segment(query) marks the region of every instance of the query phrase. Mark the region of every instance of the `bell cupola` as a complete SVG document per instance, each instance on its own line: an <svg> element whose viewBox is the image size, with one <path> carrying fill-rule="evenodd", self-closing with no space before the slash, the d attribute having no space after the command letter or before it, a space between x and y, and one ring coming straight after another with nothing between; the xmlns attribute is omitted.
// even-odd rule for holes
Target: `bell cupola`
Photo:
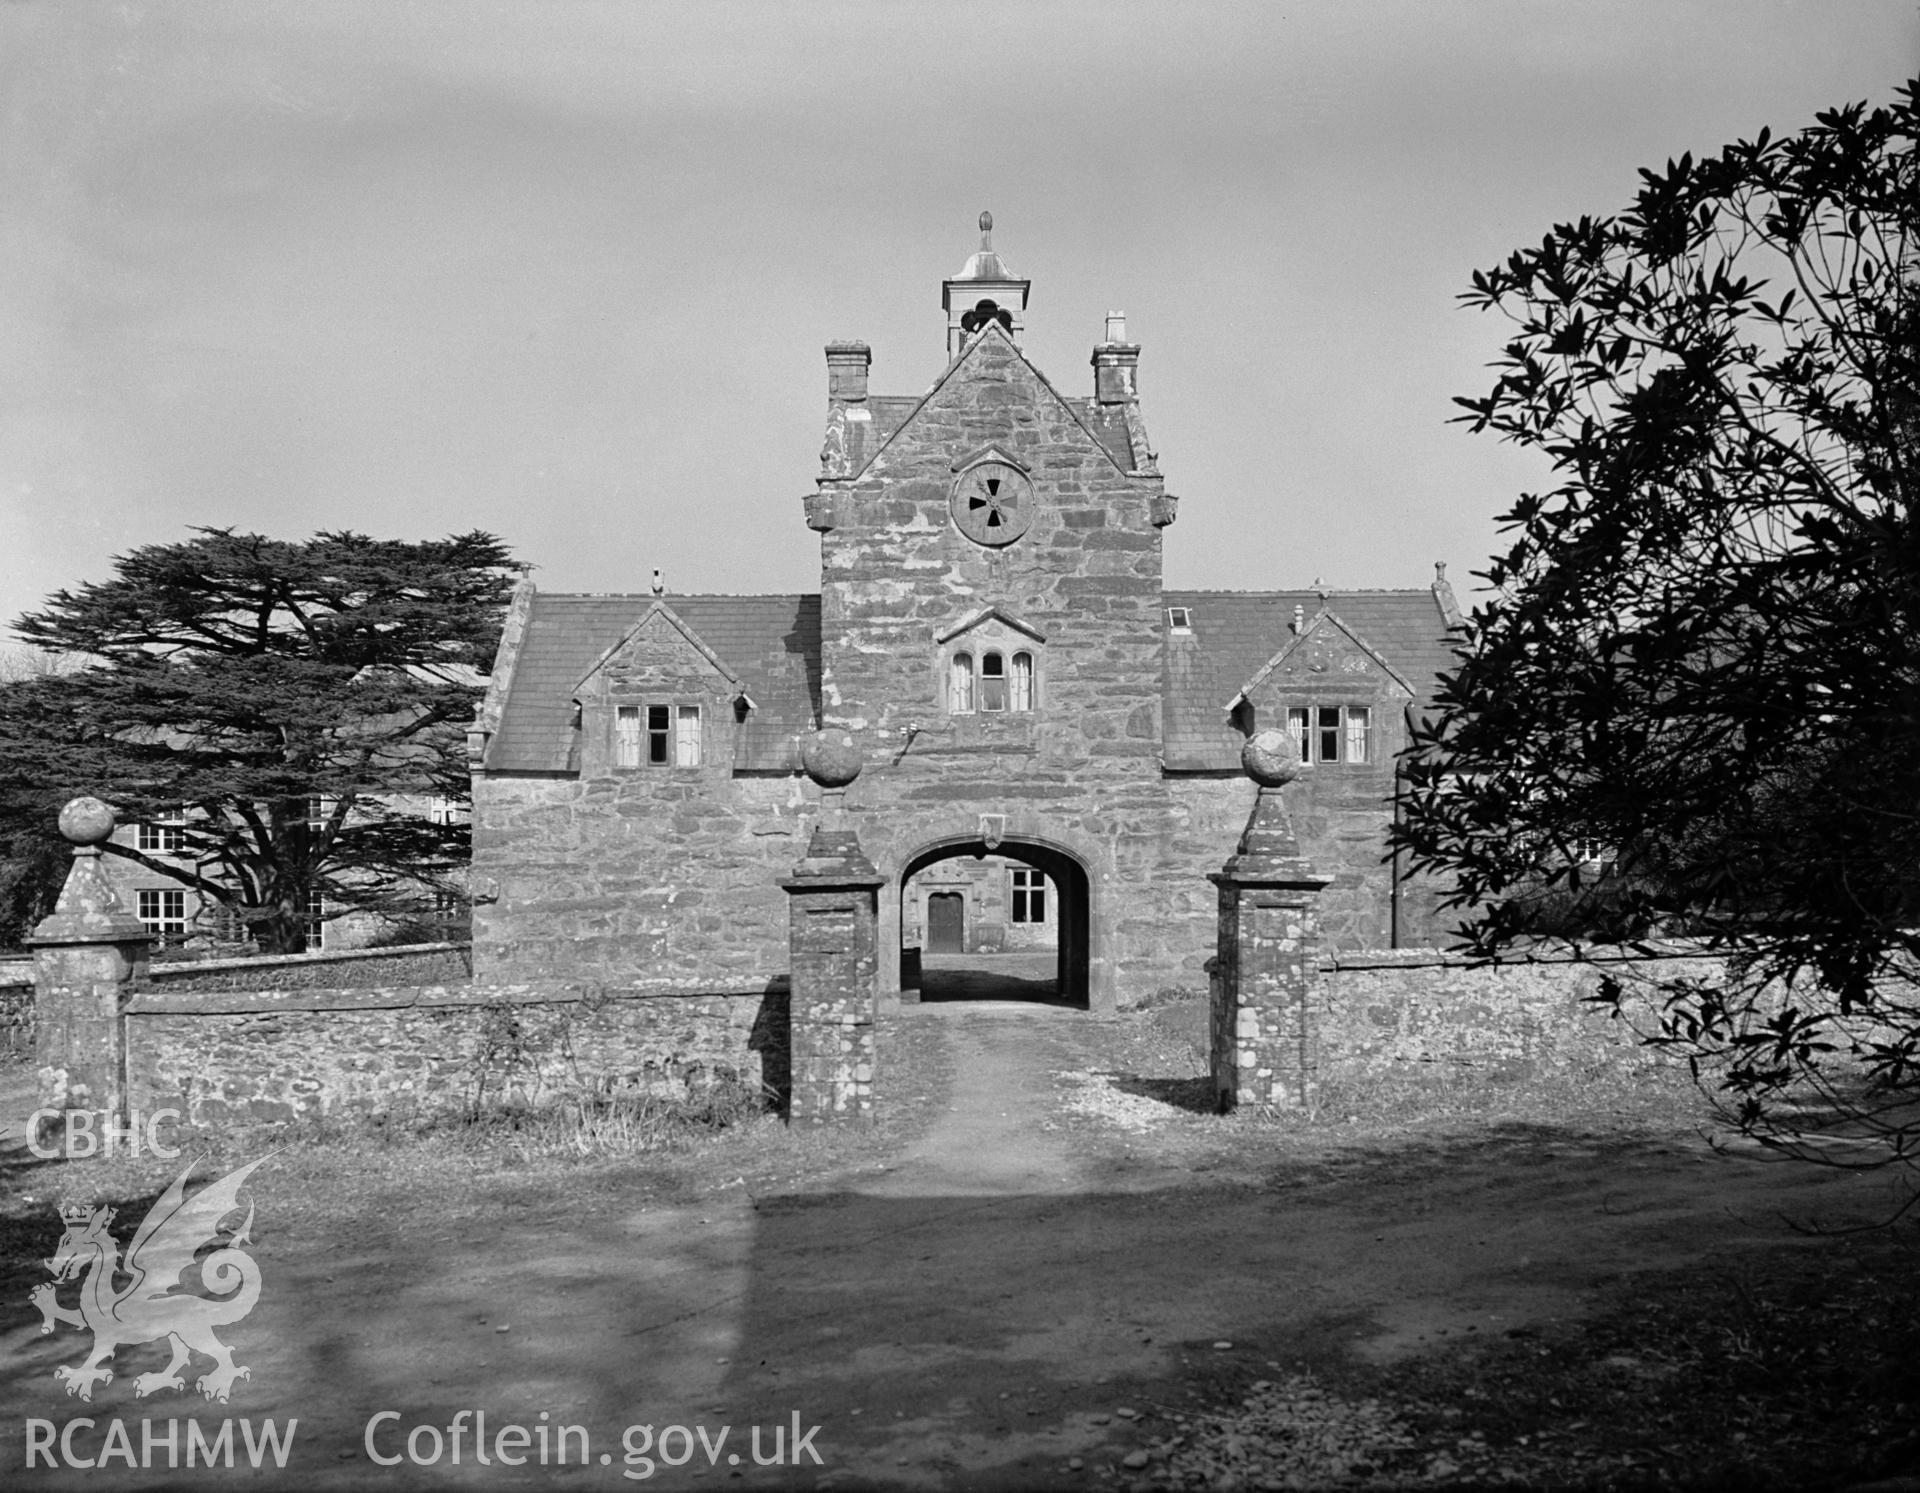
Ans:
<svg viewBox="0 0 1920 1493"><path fill-rule="evenodd" d="M981 234L980 249L970 257L958 275L943 281L943 306L948 318L947 351L950 361L958 355L967 337L989 321L996 321L1006 329L1017 346L1022 340L1025 313L1031 281L1015 277L991 246L992 214L983 210L979 219Z"/></svg>

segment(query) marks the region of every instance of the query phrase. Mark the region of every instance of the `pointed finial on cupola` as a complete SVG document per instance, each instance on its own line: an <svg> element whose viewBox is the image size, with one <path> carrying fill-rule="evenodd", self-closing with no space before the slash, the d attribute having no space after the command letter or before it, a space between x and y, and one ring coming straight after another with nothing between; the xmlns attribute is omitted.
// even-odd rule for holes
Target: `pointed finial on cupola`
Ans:
<svg viewBox="0 0 1920 1493"><path fill-rule="evenodd" d="M969 336L991 321L1003 327L1018 346L1022 338L1030 281L1017 278L991 246L993 219L990 210L979 213L980 246L957 275L943 282L943 307L948 317L948 357L957 356Z"/></svg>

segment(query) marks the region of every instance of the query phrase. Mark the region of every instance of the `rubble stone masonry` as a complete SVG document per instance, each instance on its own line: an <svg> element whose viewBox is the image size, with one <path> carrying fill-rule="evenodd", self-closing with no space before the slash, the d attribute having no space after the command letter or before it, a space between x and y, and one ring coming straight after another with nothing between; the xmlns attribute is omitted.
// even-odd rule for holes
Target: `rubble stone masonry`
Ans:
<svg viewBox="0 0 1920 1493"><path fill-rule="evenodd" d="M820 589L747 626L747 598L675 595L518 601L474 737L474 975L479 982L717 980L787 968L792 927L778 880L799 860L819 820L818 790L800 774L797 741L816 728L855 735L863 769L845 791L844 820L878 875L874 956L881 1002L900 988L904 885L953 858L1003 857L1047 875L1065 996L1099 1013L1126 1008L1172 987L1200 991L1217 938L1218 896L1209 881L1248 816L1253 789L1232 764L1233 742L1314 702L1371 707L1373 736L1361 759L1316 767L1291 792L1304 846L1332 880L1316 908L1323 937L1337 948L1421 942L1427 921L1381 858L1413 685L1330 608L1214 607L1171 653L1162 540L1176 513L1139 411L1138 352L1115 317L1095 353L1092 397L1062 395L1017 346L1027 282L990 280L1020 298L1009 319L977 315L973 271L946 285L953 358L921 398L888 397L869 390L870 349L854 342L827 348L827 423L817 488L786 521L818 535ZM701 713L699 763L637 765L619 755L618 719L658 700ZM1411 618L1409 637L1440 633L1444 606L1422 592L1373 615ZM990 470L1008 495L994 531L968 499ZM576 643L590 615L626 629L596 662ZM972 700L955 695L955 671L992 658L1008 672L977 679Z"/></svg>
<svg viewBox="0 0 1920 1493"><path fill-rule="evenodd" d="M550 984L512 987L447 986L365 990L135 993L126 1009L125 1039L131 1108L144 1113L175 1107L192 1126L232 1120L274 1121L383 1118L401 1122L452 1114L484 1104L537 1104L563 1096L594 1097L651 1093L674 1097L719 1078L782 1094L787 1085L787 994L782 981L762 990L621 992Z"/></svg>

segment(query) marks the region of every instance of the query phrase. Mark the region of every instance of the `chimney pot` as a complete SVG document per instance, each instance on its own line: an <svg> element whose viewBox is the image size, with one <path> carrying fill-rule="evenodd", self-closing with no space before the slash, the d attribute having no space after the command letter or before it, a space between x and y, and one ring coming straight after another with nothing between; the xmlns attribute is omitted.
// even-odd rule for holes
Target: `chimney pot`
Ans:
<svg viewBox="0 0 1920 1493"><path fill-rule="evenodd" d="M1105 322L1105 340L1095 348L1091 361L1095 374L1095 396L1098 403L1108 405L1137 402L1137 370L1140 350L1138 345L1126 342L1125 311L1108 311Z"/></svg>

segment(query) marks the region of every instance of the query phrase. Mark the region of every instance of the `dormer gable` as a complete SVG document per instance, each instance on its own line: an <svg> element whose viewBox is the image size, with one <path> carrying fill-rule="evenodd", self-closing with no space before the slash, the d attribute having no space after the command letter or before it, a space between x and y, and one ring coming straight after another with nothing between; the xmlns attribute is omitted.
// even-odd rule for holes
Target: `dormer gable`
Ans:
<svg viewBox="0 0 1920 1493"><path fill-rule="evenodd" d="M737 675L667 603L656 601L584 674L572 693L577 710L577 764L582 777L600 777L651 769L675 771L731 767L739 724L754 706Z"/></svg>
<svg viewBox="0 0 1920 1493"><path fill-rule="evenodd" d="M573 696L576 703L631 676L675 664L688 667L688 654L699 660L698 664L734 691L741 694L739 678L667 603L656 600L620 640L602 652L576 685Z"/></svg>
<svg viewBox="0 0 1920 1493"><path fill-rule="evenodd" d="M1404 712L1417 693L1403 675L1335 613L1323 607L1313 618L1297 620L1297 633L1248 679L1225 708L1234 727L1247 734L1270 728L1286 730L1304 762L1368 779L1390 770L1404 741Z"/></svg>
<svg viewBox="0 0 1920 1493"><path fill-rule="evenodd" d="M1411 700L1417 692L1378 650L1364 640L1332 610L1324 609L1301 623L1300 630L1255 673L1223 707L1230 714L1259 697L1262 692L1278 688L1307 689L1317 694L1332 689Z"/></svg>

